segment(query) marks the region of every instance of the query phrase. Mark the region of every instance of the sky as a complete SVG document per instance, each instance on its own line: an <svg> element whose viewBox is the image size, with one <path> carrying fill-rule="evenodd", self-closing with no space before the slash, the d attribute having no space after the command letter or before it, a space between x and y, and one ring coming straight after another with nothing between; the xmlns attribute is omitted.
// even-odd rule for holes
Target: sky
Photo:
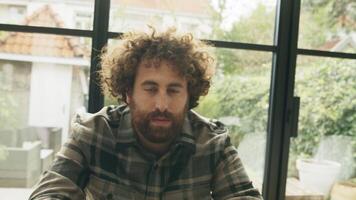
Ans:
<svg viewBox="0 0 356 200"><path fill-rule="evenodd" d="M260 3L264 4L268 8L272 9L276 7L276 4L277 0L226 0L226 11L223 16L226 19L222 25L222 28L229 29L234 21L237 21L243 17L247 17L257 6ZM219 0L212 0L212 4L214 8L217 8Z"/></svg>

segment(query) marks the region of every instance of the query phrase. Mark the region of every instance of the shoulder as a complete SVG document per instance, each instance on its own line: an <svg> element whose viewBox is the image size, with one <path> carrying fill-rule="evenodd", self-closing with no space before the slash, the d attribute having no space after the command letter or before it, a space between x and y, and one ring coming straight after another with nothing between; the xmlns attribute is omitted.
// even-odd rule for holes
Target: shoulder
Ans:
<svg viewBox="0 0 356 200"><path fill-rule="evenodd" d="M190 116L188 116L192 125L193 129L197 130L201 130L201 129L207 132L214 134L222 134L227 132L227 129L225 125L221 122L215 119L208 118L203 116L192 110L190 110L188 114Z"/></svg>
<svg viewBox="0 0 356 200"><path fill-rule="evenodd" d="M192 130L196 138L196 142L199 144L204 144L208 143L217 144L221 144L221 145L225 144L225 140L228 139L228 130L226 126L221 122L215 119L208 118L201 115L194 111L189 111L189 117L191 124Z"/></svg>
<svg viewBox="0 0 356 200"><path fill-rule="evenodd" d="M107 106L102 108L99 112L95 113L88 113L86 112L76 113L73 118L71 126L72 130L73 136L81 136L85 135L90 136L94 134L96 135L111 132L111 129L117 127L119 123L121 115L125 110L125 106Z"/></svg>

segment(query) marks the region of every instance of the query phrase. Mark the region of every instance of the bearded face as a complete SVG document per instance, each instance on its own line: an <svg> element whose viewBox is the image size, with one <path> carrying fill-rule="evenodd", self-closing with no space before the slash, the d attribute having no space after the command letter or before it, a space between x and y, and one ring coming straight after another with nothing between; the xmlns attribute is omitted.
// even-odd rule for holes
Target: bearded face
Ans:
<svg viewBox="0 0 356 200"><path fill-rule="evenodd" d="M181 132L184 120L184 118L188 108L188 96L187 81L182 75L177 72L176 67L166 60L162 60L158 62L142 61L137 70L133 87L129 94L127 96L127 102L130 108L132 117L132 125L139 138L153 144L166 144L171 142Z"/></svg>
<svg viewBox="0 0 356 200"><path fill-rule="evenodd" d="M131 104L130 108L132 116L132 124L135 130L141 134L145 139L153 143L164 143L168 142L172 140L181 132L184 120L186 109L185 109L178 113L173 114L173 113L166 111L161 112L157 109L151 112L146 112L138 108L135 101Z"/></svg>

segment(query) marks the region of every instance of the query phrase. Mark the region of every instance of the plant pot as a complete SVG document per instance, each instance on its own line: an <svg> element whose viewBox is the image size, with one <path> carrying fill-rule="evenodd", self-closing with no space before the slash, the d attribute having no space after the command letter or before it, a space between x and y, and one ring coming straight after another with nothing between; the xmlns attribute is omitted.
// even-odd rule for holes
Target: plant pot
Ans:
<svg viewBox="0 0 356 200"><path fill-rule="evenodd" d="M331 188L336 180L341 168L341 164L337 162L326 160L303 159L297 159L296 163L299 174L300 182L306 187L321 193L325 196L328 196Z"/></svg>

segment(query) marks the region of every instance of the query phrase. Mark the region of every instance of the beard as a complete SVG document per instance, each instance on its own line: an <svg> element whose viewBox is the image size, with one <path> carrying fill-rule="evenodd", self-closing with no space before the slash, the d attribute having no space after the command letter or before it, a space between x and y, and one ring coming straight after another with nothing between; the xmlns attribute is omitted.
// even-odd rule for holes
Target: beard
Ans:
<svg viewBox="0 0 356 200"><path fill-rule="evenodd" d="M155 111L150 112L146 112L141 110L137 108L136 104L133 100L130 105L131 115L132 115L131 120L134 129L137 133L142 135L145 139L151 142L156 144L165 143L173 141L176 137L181 131L183 126L185 115L187 111L187 106L180 112L176 114L171 113L167 111L162 112L156 109ZM152 124L151 121L155 118L165 118L171 122L170 126L157 126Z"/></svg>

